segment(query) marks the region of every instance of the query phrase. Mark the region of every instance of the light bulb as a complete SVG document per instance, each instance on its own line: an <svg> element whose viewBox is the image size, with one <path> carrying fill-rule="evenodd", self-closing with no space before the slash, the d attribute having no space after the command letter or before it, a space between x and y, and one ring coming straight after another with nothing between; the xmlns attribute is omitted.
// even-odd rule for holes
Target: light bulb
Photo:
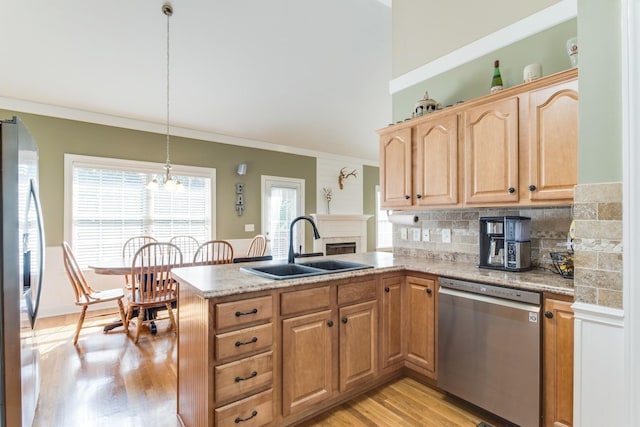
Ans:
<svg viewBox="0 0 640 427"><path fill-rule="evenodd" d="M153 191L157 191L159 186L157 178L154 175L154 178L146 185L146 189L149 190Z"/></svg>

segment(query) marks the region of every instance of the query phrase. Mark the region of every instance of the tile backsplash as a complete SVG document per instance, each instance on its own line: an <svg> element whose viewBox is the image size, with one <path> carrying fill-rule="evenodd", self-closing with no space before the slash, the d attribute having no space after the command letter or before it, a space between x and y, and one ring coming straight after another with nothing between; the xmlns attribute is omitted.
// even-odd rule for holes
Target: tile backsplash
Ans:
<svg viewBox="0 0 640 427"><path fill-rule="evenodd" d="M623 235L622 222L622 183L602 183L598 184L583 184L576 186L574 193L575 197L574 214L576 226L575 259L575 274L574 283L576 300L581 302L600 305L615 308L622 308L623 302L622 273L623 252L622 239Z"/></svg>
<svg viewBox="0 0 640 427"><path fill-rule="evenodd" d="M477 263L479 262L479 218L493 216L522 216L531 218L531 235L532 265L553 269L549 253L567 251L567 235L573 215L572 206L559 206L561 207L501 208L414 211L410 213L419 217L419 221L414 225L405 225L393 224L393 252L398 255L429 259L438 259ZM450 230L451 242L443 242L443 231ZM424 234L428 234L428 241L422 239ZM421 236L419 240L412 239L417 235ZM404 234L402 228L406 228L406 239ZM415 228L421 231L414 233ZM429 233L424 233L425 228Z"/></svg>

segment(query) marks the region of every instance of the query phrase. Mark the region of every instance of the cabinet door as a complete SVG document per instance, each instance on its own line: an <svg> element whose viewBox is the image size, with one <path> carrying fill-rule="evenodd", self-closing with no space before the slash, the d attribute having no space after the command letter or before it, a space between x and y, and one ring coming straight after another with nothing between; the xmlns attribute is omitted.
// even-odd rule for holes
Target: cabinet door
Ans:
<svg viewBox="0 0 640 427"><path fill-rule="evenodd" d="M406 280L406 302L405 306L406 314L406 353L406 360L420 371L434 379L436 378L435 348L436 344L435 337L436 290L436 281L431 279L408 276Z"/></svg>
<svg viewBox="0 0 640 427"><path fill-rule="evenodd" d="M457 114L451 114L419 124L416 128L416 136L415 205L424 206L454 205L458 203L458 125Z"/></svg>
<svg viewBox="0 0 640 427"><path fill-rule="evenodd" d="M283 415L287 416L313 406L329 398L333 394L332 379L332 339L333 323L330 310L320 312L288 319L282 321L282 373Z"/></svg>
<svg viewBox="0 0 640 427"><path fill-rule="evenodd" d="M548 427L567 427L573 425L573 395L574 337L574 318L570 302L547 298L544 302L544 324L543 337L544 341L543 366L543 426Z"/></svg>
<svg viewBox="0 0 640 427"><path fill-rule="evenodd" d="M381 341L382 368L384 369L403 361L404 357L403 351L404 337L404 329L402 319L402 287L403 277L397 276L382 279L381 284L383 289L381 303L382 328Z"/></svg>
<svg viewBox="0 0 640 427"><path fill-rule="evenodd" d="M578 131L578 81L572 81L530 92L529 105L528 177L527 190L531 201L573 200L574 187L577 183Z"/></svg>
<svg viewBox="0 0 640 427"><path fill-rule="evenodd" d="M465 203L470 205L504 203L515 203L519 201L518 190L518 145L519 141L518 128L518 97L512 97L471 108L463 113L464 127Z"/></svg>
<svg viewBox="0 0 640 427"><path fill-rule="evenodd" d="M387 208L392 208L407 207L412 205L412 173L411 150L411 138L412 134L410 126L396 131L392 130L380 136L380 171L381 193L381 206Z"/></svg>
<svg viewBox="0 0 640 427"><path fill-rule="evenodd" d="M372 301L339 308L340 324L340 392L344 391L353 386L377 378L377 320L376 301Z"/></svg>

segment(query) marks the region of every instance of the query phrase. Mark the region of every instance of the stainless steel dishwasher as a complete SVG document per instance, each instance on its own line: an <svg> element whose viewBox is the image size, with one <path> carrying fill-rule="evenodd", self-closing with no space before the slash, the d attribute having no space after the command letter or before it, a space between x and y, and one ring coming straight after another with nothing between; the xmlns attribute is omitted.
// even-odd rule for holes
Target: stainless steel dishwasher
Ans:
<svg viewBox="0 0 640 427"><path fill-rule="evenodd" d="M450 393L489 411L511 422L524 427L539 427L541 419L540 385L541 381L540 329L541 297L539 293L441 277L438 298L438 387Z"/></svg>

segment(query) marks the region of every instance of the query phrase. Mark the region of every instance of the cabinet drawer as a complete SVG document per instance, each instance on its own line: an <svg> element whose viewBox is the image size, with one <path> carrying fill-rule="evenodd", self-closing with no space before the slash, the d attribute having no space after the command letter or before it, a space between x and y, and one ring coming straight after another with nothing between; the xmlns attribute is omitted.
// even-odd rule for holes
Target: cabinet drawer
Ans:
<svg viewBox="0 0 640 427"><path fill-rule="evenodd" d="M223 360L232 357L240 356L258 351L264 349L268 349L272 344L273 336L273 329L272 322L268 324L247 328L215 336L215 351L217 360Z"/></svg>
<svg viewBox="0 0 640 427"><path fill-rule="evenodd" d="M215 367L214 381L215 387L215 398L216 402L221 402L230 400L249 393L258 389L271 386L273 377L273 352L268 352L234 362Z"/></svg>
<svg viewBox="0 0 640 427"><path fill-rule="evenodd" d="M355 282L339 285L338 290L338 304L340 305L349 304L372 299L375 299L377 295L376 290L376 279L371 279L366 281Z"/></svg>
<svg viewBox="0 0 640 427"><path fill-rule="evenodd" d="M281 316L289 315L309 311L327 308L330 306L330 288L327 286L285 293L281 294L280 306Z"/></svg>
<svg viewBox="0 0 640 427"><path fill-rule="evenodd" d="M216 304L215 309L215 325L218 330L228 329L262 321L271 321L272 313L272 296L261 297L225 303Z"/></svg>
<svg viewBox="0 0 640 427"><path fill-rule="evenodd" d="M258 394L222 407L215 410L215 423L216 427L228 427L241 425L244 427L257 427L269 424L273 419L273 390L270 389Z"/></svg>

